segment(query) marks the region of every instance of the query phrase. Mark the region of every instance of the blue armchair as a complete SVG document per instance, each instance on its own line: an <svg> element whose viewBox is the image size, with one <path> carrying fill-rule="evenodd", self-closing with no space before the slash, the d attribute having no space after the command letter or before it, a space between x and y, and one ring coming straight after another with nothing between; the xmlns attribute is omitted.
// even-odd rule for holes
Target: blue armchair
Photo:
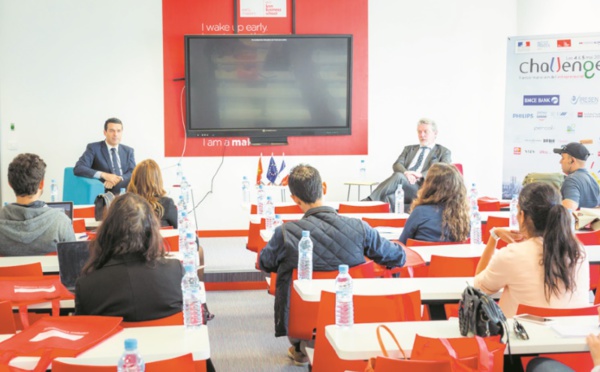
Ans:
<svg viewBox="0 0 600 372"><path fill-rule="evenodd" d="M66 167L64 171L63 190L63 201L72 201L76 205L88 205L93 204L97 195L104 193L104 185L99 180L76 176L73 174L73 167Z"/></svg>

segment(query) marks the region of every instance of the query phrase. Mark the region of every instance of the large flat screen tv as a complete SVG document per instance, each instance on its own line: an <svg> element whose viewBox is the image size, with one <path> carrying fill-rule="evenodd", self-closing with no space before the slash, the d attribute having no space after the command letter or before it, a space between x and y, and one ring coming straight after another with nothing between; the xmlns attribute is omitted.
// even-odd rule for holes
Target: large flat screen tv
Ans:
<svg viewBox="0 0 600 372"><path fill-rule="evenodd" d="M352 35L185 35L186 66L187 135L197 137L219 137L240 136L249 137L253 144L286 142L288 136L349 135L351 130Z"/></svg>

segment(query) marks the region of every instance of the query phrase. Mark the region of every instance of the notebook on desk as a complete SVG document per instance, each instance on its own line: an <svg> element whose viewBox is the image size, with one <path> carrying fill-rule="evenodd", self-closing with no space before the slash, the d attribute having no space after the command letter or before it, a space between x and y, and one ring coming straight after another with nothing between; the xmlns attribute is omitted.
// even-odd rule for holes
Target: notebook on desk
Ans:
<svg viewBox="0 0 600 372"><path fill-rule="evenodd" d="M63 285L74 294L76 281L79 277L82 269L89 257L89 241L76 241L74 242L59 242L57 245L57 250L60 278Z"/></svg>
<svg viewBox="0 0 600 372"><path fill-rule="evenodd" d="M73 218L73 202L69 201L62 201L60 202L50 202L46 203L47 206L53 208L61 210L67 215L72 222Z"/></svg>

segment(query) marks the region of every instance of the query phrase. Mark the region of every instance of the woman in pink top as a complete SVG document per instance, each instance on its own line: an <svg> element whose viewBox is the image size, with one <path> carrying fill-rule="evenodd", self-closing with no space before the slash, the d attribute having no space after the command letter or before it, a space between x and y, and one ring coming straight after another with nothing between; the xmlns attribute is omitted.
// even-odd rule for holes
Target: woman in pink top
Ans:
<svg viewBox="0 0 600 372"><path fill-rule="evenodd" d="M502 228L495 228L490 231L490 237L477 267L474 285L490 295L503 289L499 304L507 318L515 315L519 304L542 307L565 308L589 306L589 264L584 251L571 230L571 215L561 204L561 198L557 190L548 184L534 183L524 187L519 196L518 215L519 231ZM499 238L511 244L500 250L495 249Z"/></svg>

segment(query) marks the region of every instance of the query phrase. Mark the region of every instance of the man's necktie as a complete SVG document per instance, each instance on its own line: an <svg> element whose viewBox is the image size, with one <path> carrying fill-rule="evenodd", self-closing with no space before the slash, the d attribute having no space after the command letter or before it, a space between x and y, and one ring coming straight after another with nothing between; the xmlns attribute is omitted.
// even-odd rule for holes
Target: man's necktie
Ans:
<svg viewBox="0 0 600 372"><path fill-rule="evenodd" d="M120 169L116 152L116 148L111 148L111 156L113 168L113 174L120 176L122 175Z"/></svg>
<svg viewBox="0 0 600 372"><path fill-rule="evenodd" d="M418 157L417 161L414 166L409 169L411 171L415 171L419 168L423 161L424 157L425 151L427 148L428 147L420 147L420 153Z"/></svg>

